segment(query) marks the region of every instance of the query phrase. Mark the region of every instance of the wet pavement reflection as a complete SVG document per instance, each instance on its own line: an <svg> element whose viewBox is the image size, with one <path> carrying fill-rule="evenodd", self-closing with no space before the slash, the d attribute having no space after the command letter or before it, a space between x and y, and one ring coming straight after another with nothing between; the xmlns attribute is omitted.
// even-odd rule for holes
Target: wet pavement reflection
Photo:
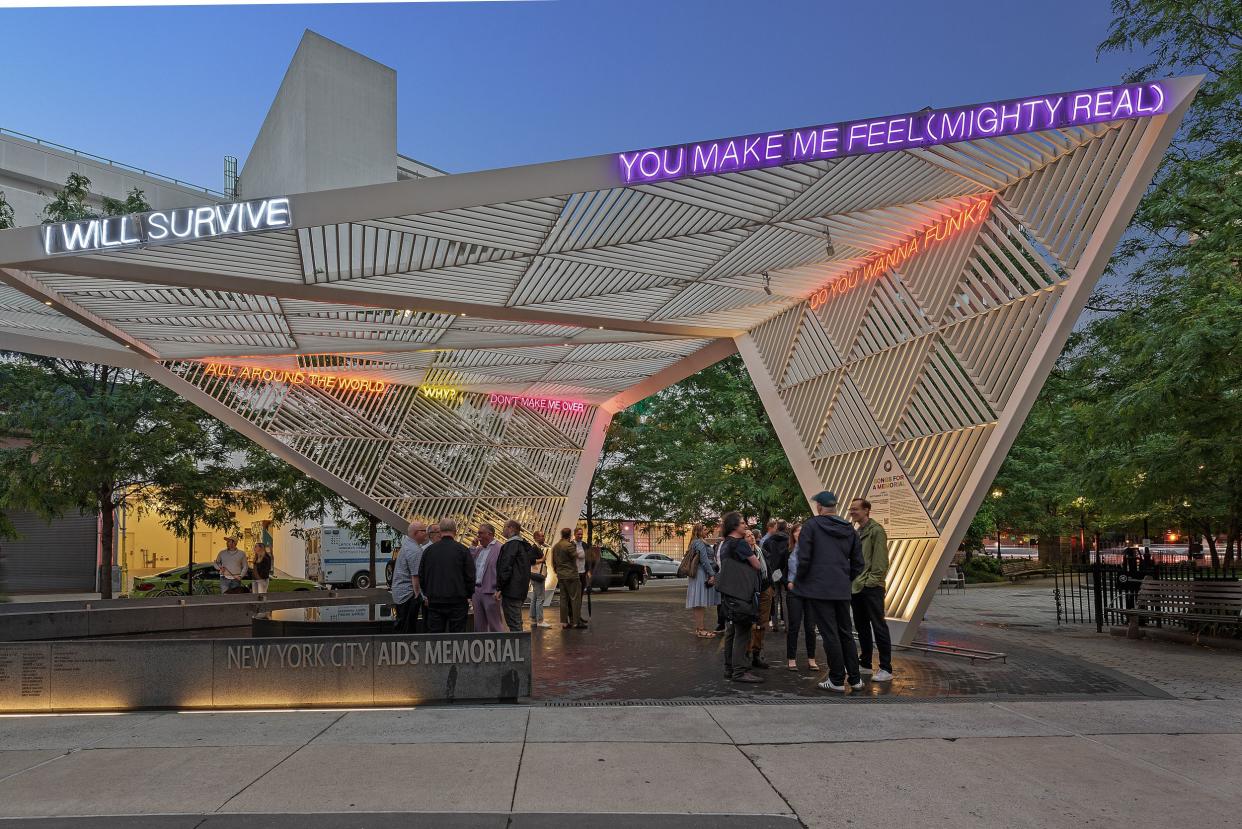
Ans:
<svg viewBox="0 0 1242 829"><path fill-rule="evenodd" d="M549 608L547 619L556 627L533 631L534 702L735 700L740 701L804 699L843 700L843 696L817 689L826 672L810 672L800 644L798 673L785 668L785 632L767 632L763 654L772 667L756 673L766 679L762 685L738 685L723 679L723 638L699 639L694 635L691 611L684 609L684 588L656 582L638 593L616 592L594 596L589 630L560 630L556 608ZM1006 662L971 662L965 658L896 650L893 683L867 683L864 690L847 696L877 700L965 698L1112 697L1165 696L1155 688L1118 673L1049 651L1017 647L966 631L939 627L921 632L923 638L969 648L1007 652ZM818 657L821 668L827 668L821 648Z"/></svg>

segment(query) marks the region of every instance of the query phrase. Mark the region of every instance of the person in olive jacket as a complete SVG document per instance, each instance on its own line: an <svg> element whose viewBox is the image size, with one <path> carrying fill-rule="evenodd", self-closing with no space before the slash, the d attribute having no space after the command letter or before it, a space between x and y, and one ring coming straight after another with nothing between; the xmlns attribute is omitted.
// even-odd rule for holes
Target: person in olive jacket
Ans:
<svg viewBox="0 0 1242 829"><path fill-rule="evenodd" d="M500 550L496 565L496 598L500 602L505 623L510 632L523 631L522 610L530 585L530 547L521 536L521 524L514 519L505 524L503 532L506 539Z"/></svg>
<svg viewBox="0 0 1242 829"><path fill-rule="evenodd" d="M572 532L569 528L561 528L561 539L555 543L552 550L553 567L557 577L560 590L560 612L563 629L588 627L581 617L582 585L577 568L577 552L575 543L570 540Z"/></svg>
<svg viewBox="0 0 1242 829"><path fill-rule="evenodd" d="M871 676L875 682L887 682L893 679L891 657L891 639L884 612L885 580L888 567L887 538L885 529L870 517L871 503L862 497L851 501L849 516L857 528L860 537L864 569L853 581L851 603L860 649L860 673ZM873 641L879 652L879 672L872 673Z"/></svg>
<svg viewBox="0 0 1242 829"><path fill-rule="evenodd" d="M822 491L813 497L818 514L804 524L799 538L797 571L794 577L793 593L802 599L819 629L829 664L828 677L818 685L822 689L844 693L846 682L856 690L862 690L857 651L854 644L851 617L852 582L863 570L860 539L851 524L837 516L837 497L831 491Z"/></svg>

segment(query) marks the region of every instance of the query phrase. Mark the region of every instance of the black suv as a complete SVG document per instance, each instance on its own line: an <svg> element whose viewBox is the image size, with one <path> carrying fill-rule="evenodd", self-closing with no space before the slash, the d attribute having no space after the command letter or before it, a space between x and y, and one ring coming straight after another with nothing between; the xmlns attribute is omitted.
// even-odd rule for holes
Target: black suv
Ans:
<svg viewBox="0 0 1242 829"><path fill-rule="evenodd" d="M633 591L639 589L647 580L650 574L647 567L631 561L626 553L606 547L601 547L598 563L595 567L592 577L592 587L603 592L611 588L624 586Z"/></svg>

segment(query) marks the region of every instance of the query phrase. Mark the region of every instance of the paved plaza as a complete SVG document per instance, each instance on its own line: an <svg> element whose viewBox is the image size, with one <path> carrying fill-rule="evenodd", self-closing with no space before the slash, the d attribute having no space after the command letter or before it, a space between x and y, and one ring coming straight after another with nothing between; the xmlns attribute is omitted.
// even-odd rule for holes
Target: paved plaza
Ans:
<svg viewBox="0 0 1242 829"><path fill-rule="evenodd" d="M1190 822L1199 827L1234 827L1242 799L1232 778L1242 742L1242 653L1096 635L1091 627L1057 628L1047 585L981 587L937 595L924 627L931 638L1006 651L1004 664L901 652L893 692L836 698L813 691L812 676L773 669L765 686L742 691L717 679L716 642L693 640L676 581L595 597L592 631L536 633L536 696L529 705L407 709L0 717L0 812L5 825L52 827L459 827L772 827L873 825L1078 827L1092 822L1141 827Z"/></svg>

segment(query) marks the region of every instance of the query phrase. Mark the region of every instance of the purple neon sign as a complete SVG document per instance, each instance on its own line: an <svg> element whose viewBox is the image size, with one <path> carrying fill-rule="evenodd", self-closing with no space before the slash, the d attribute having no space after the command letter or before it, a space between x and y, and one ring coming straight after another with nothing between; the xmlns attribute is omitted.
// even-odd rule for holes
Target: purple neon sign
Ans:
<svg viewBox="0 0 1242 829"><path fill-rule="evenodd" d="M841 157L935 145L1163 114L1171 97L1159 81L1136 84L1038 96L938 110L846 122L620 153L617 160L623 184L630 184L675 179Z"/></svg>

